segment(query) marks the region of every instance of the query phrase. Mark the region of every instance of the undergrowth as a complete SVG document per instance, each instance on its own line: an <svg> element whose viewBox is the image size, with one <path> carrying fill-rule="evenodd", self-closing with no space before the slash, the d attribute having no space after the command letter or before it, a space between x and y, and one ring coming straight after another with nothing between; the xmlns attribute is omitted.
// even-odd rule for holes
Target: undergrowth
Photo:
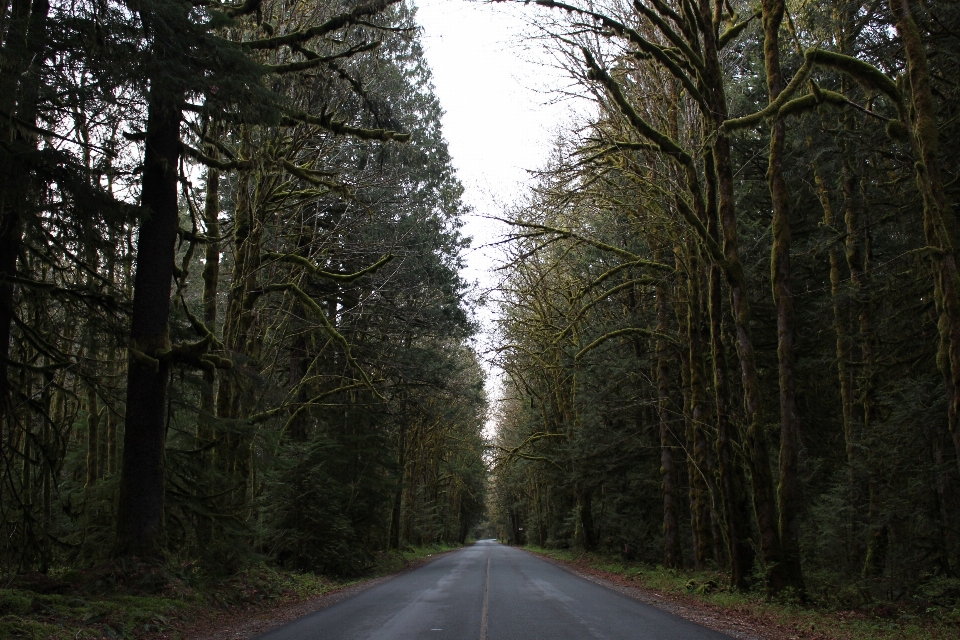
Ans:
<svg viewBox="0 0 960 640"><path fill-rule="evenodd" d="M212 575L191 564L173 568L118 562L82 570L70 569L52 570L47 574L19 575L7 581L0 590L0 638L14 640L139 640L154 639L181 640L189 629L204 623L215 627L221 619L247 612L291 604L365 580L398 571L418 561L455 548L447 544L386 552L377 557L375 565L361 579L345 580L309 573L293 572L262 563L251 564L228 576Z"/></svg>
<svg viewBox="0 0 960 640"><path fill-rule="evenodd" d="M954 640L960 636L960 603L954 600L951 604L931 606L913 601L874 604L850 609L837 608L835 599L811 586L811 597L805 604L790 596L771 601L759 592L738 592L727 588L727 577L720 572L676 570L634 562L623 561L616 557L570 550L548 549L530 546L529 550L551 558L618 576L639 587L663 593L676 598L701 602L727 610L731 614L762 620L764 624L773 626L791 637L833 640Z"/></svg>

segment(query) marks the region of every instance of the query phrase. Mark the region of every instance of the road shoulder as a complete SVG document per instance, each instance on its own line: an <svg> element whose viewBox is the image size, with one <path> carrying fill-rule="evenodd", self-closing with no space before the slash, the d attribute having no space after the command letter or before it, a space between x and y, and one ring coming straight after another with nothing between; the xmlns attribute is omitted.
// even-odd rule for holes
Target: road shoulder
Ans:
<svg viewBox="0 0 960 640"><path fill-rule="evenodd" d="M602 585L642 602L741 640L755 639L774 640L953 640L957 637L957 621L938 620L932 615L912 615L908 609L897 611L883 607L836 610L810 603L769 601L760 594L731 592L722 586L725 578L722 574L708 571L696 573L669 570L607 556L572 551L526 548L524 550L586 579Z"/></svg>
<svg viewBox="0 0 960 640"><path fill-rule="evenodd" d="M240 613L221 612L214 618L183 631L182 637L186 640L245 640L280 627L296 619L319 611L423 566L461 549L453 550L437 553L410 563L401 570L385 575L364 579L307 599L295 603Z"/></svg>
<svg viewBox="0 0 960 640"><path fill-rule="evenodd" d="M787 634L785 630L770 629L763 621L739 612L732 612L724 608L637 586L628 579L620 575L567 561L560 560L529 549L522 550L534 555L579 577L651 606L739 640L785 640L797 638L796 632Z"/></svg>

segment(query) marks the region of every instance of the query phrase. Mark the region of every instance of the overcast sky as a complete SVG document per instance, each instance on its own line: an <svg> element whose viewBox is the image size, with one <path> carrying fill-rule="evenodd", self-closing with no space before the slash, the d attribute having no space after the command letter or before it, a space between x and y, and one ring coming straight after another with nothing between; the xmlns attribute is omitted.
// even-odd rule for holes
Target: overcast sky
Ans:
<svg viewBox="0 0 960 640"><path fill-rule="evenodd" d="M522 194L529 170L541 167L549 154L556 129L568 120L573 104L556 101L556 91L570 83L553 65L548 54L524 44L520 36L527 30L526 23L534 8L508 2L495 3L458 0L413 0L419 8L417 20L423 28L421 38L434 78L435 91L445 112L441 123L459 177L465 188L465 200L475 211L467 220L466 233L474 238L465 278L488 288L496 282L490 270L494 262L495 249L483 246L496 240L502 230L483 215L499 215ZM480 320L489 327L490 309L481 312ZM487 388L496 395L495 378ZM487 341L481 336L481 348Z"/></svg>

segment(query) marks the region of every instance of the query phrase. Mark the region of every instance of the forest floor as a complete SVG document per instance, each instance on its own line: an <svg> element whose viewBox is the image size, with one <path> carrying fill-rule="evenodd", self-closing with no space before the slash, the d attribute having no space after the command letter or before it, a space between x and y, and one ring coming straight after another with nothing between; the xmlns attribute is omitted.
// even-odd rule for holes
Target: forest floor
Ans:
<svg viewBox="0 0 960 640"><path fill-rule="evenodd" d="M528 551L561 565L583 578L604 584L631 597L742 640L954 640L960 636L960 608L917 611L916 605L888 603L848 610L794 602L771 602L758 593L737 593L724 588L725 576L716 572L696 572L669 570L635 562L625 562L616 557L572 551L525 547Z"/></svg>
<svg viewBox="0 0 960 640"><path fill-rule="evenodd" d="M253 564L229 576L217 578L204 575L189 565L178 569L112 564L80 571L75 570L18 576L0 588L0 638L15 640L232 640L246 638L330 604L376 584L399 572L412 569L456 547L431 546L381 554L376 563L361 579L341 580L315 574L286 571L264 564Z"/></svg>

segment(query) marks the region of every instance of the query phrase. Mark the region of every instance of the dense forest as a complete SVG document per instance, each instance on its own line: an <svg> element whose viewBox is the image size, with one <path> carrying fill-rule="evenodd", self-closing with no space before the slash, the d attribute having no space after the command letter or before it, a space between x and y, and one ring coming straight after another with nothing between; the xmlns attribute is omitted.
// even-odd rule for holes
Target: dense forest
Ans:
<svg viewBox="0 0 960 640"><path fill-rule="evenodd" d="M380 550L445 541L461 544L483 512L486 492L484 375L474 348L471 291L459 274L464 249L462 188L452 169L412 7L396 0L324 2L180 0L90 1L8 0L0 15L0 575L88 566L118 558L187 563L230 572L254 556L297 570L356 576Z"/></svg>
<svg viewBox="0 0 960 640"><path fill-rule="evenodd" d="M671 568L712 568L727 574L731 587L852 607L871 601L960 594L960 281L956 202L960 202L960 84L960 3L917 0L807 2L716 0L539 0L527 7L556 59L594 104L593 114L559 135L549 164L539 171L525 199L504 217L512 233L503 255L497 362L507 374L491 503L503 536L515 543L596 550Z"/></svg>
<svg viewBox="0 0 960 640"><path fill-rule="evenodd" d="M228 574L253 561L294 570L355 577L372 568L381 552L434 543L463 544L485 519L510 543L613 554L670 569L723 572L729 589L852 607L877 600L960 598L960 258L956 216L960 192L960 1L540 0L518 3L573 84L565 90L591 103L574 126L559 129L550 159L506 212L492 361L504 374L504 396L492 409L497 435L486 441L488 410L474 308L479 297L462 276L467 208L448 150L412 3L390 0L303 2L284 0L5 0L0 11L0 580L129 560Z"/></svg>

